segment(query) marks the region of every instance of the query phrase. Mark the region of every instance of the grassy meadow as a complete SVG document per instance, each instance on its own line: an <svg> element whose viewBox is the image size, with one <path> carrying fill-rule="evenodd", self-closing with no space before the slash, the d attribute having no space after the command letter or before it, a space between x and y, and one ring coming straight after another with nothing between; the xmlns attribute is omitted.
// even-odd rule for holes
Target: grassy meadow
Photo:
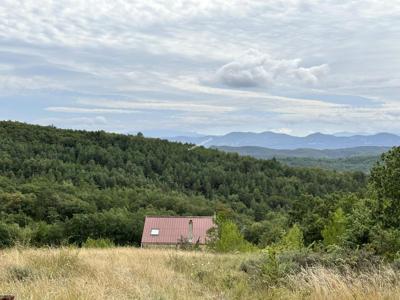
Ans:
<svg viewBox="0 0 400 300"><path fill-rule="evenodd" d="M170 250L127 248L89 249L66 248L52 249L34 249L14 248L0 251L0 294L15 294L17 299L170 299L399 299L400 291L400 272L392 267L386 266L375 268L371 271L358 272L349 270L336 271L332 269L317 266L303 269L295 273L289 273L277 280L270 280L243 270L243 261L255 259L262 254L218 254Z"/></svg>

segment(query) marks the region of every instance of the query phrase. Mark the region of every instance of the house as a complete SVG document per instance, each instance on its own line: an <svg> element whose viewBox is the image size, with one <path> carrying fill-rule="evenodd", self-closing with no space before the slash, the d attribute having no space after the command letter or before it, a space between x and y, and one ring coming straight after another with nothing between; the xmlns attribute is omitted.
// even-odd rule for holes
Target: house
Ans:
<svg viewBox="0 0 400 300"><path fill-rule="evenodd" d="M141 243L141 247L160 246L178 246L184 241L194 244L205 245L207 240L207 231L215 226L214 223L214 218L211 216L186 216L182 217L170 216L146 216Z"/></svg>

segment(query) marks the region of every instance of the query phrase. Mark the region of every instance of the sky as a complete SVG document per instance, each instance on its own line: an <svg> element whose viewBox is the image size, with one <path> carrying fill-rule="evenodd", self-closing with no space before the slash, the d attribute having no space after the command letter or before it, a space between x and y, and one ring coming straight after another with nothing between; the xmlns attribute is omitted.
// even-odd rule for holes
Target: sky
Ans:
<svg viewBox="0 0 400 300"><path fill-rule="evenodd" d="M319 0L246 1L242 0L107 1L103 0L0 0L0 120L16 120L30 123L68 128L133 133L140 131L156 135L173 135L185 133L221 134L233 131L273 131L296 135L304 135L314 132L332 133L341 132L367 133L388 132L400 134L400 0Z"/></svg>

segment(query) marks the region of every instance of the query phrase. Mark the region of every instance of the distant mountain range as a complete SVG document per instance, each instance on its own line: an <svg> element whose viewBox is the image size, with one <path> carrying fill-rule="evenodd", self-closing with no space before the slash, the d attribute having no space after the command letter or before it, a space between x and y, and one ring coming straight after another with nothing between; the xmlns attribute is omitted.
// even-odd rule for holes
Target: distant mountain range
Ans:
<svg viewBox="0 0 400 300"><path fill-rule="evenodd" d="M315 149L337 149L361 147L391 147L400 145L400 136L389 133L380 133L372 135L337 136L328 134L316 133L303 137L292 136L285 134L271 132L267 131L262 133L242 132L234 132L219 136L215 135L201 136L178 136L166 138L171 141L201 145L206 147L217 146L228 146L232 147L253 146L275 149L285 149L290 150L302 148Z"/></svg>

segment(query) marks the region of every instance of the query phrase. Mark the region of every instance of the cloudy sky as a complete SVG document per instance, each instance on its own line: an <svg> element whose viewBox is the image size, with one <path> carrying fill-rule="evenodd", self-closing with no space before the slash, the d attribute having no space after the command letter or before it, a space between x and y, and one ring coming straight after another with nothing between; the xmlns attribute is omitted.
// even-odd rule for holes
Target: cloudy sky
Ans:
<svg viewBox="0 0 400 300"><path fill-rule="evenodd" d="M0 118L68 128L99 129L118 132L157 132L161 134L188 132L219 134L231 131L273 131L301 135L313 132L358 132L369 133L386 131L400 134L400 0L394 0L320 0L245 1L241 0L167 0L163 1L95 0L0 0Z"/></svg>

